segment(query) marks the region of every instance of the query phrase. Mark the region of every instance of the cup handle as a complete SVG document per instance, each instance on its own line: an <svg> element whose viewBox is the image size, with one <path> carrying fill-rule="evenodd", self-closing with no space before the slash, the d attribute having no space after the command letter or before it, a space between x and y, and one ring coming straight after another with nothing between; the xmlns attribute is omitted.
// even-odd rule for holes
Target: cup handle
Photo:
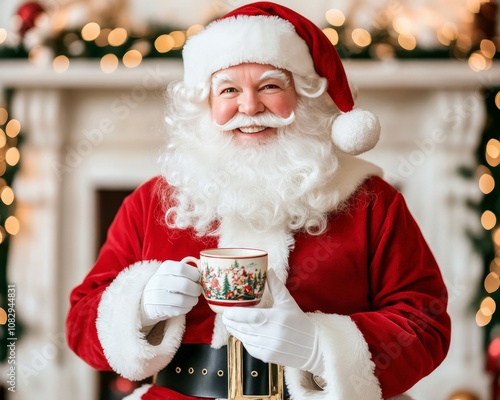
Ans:
<svg viewBox="0 0 500 400"><path fill-rule="evenodd" d="M191 263L195 264L198 269L199 267L199 262L200 260L194 257L190 256L184 258L179 262L184 263Z"/></svg>
<svg viewBox="0 0 500 400"><path fill-rule="evenodd" d="M183 263L187 263L185 264L191 263L195 265L198 270L199 270L199 264L200 260L194 257L190 256L184 258L179 262ZM200 278L198 282L199 283L201 283L201 275L200 273Z"/></svg>

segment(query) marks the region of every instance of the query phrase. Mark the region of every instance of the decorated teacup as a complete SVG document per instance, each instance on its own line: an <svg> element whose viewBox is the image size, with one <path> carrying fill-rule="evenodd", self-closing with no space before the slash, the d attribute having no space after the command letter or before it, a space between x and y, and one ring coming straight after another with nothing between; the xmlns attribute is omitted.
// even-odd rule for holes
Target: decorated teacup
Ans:
<svg viewBox="0 0 500 400"><path fill-rule="evenodd" d="M198 259L194 257L185 257L181 262L195 264L200 271L202 288L204 296L212 310L217 313L223 312L225 308L233 306L254 306L259 303L263 295L267 276L268 256L267 252L259 249L243 248L214 248L201 251Z"/></svg>

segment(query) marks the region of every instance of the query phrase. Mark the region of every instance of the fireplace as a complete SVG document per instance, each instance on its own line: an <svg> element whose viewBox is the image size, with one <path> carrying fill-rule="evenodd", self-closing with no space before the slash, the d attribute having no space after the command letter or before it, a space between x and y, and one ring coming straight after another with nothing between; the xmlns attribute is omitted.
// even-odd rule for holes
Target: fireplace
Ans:
<svg viewBox="0 0 500 400"><path fill-rule="evenodd" d="M12 243L9 261L9 280L18 286L20 300L16 314L26 324L27 333L19 343L18 364L23 366L15 399L49 398L53 399L100 400L107 377L98 374L75 356L64 343L64 323L70 290L81 281L93 264L108 225L122 199L139 184L158 173L157 158L164 143L162 132L164 103L163 90L167 82L182 77L182 67L179 61L149 61L134 69L120 68L112 74L104 74L94 62L74 61L63 75L44 69L36 70L22 62L4 63L0 84L14 90L13 107L14 116L21 121L25 138L21 151L22 165L14 187L18 202L17 213L23 229ZM482 86L499 84L500 70L498 65L481 74L473 73L465 63L446 61L418 61L396 62L346 61L347 73L359 92L358 105L377 114L382 122L382 138L377 148L365 157L384 167L389 181L402 190L409 205L440 265L450 293L449 309L454 325L451 352L441 367L411 390L416 398L444 400L459 385L487 396L488 379L483 370L482 334L467 306L477 287L482 267L465 234L466 226L478 226L477 218L465 205L466 198L480 196L476 183L461 178L456 172L459 165L474 165L474 152L484 121L484 108L478 91Z"/></svg>

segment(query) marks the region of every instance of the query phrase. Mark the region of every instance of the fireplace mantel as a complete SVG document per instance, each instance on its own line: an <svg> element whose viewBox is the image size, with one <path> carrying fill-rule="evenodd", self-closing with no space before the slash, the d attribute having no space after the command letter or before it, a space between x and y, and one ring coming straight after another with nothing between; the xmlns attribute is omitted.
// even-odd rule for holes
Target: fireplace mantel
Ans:
<svg viewBox="0 0 500 400"><path fill-rule="evenodd" d="M121 65L112 73L103 73L97 60L72 60L68 69L62 73L58 73L50 66L38 67L26 61L0 61L0 87L9 88L56 88L60 89L77 88L120 88L143 84L144 76L151 73L165 84L172 80L181 79L183 74L181 60L153 60L149 59L142 62L138 67L130 68ZM437 88L470 89L480 86L491 86L500 84L500 63L494 63L490 69L479 72L472 71L466 62L455 60L397 60L383 61L361 60L345 60L344 64L350 81L359 89L417 88L422 89Z"/></svg>
<svg viewBox="0 0 500 400"><path fill-rule="evenodd" d="M19 343L18 364L24 366L25 375L18 376L17 400L37 398L95 400L95 373L67 349L63 342L69 291L83 278L95 259L95 192L103 188L133 188L159 171L155 160L163 144L162 131L165 87L170 81L182 78L182 63L178 60L146 60L138 67L131 69L122 66L110 74L101 71L98 61L76 60L65 73L57 73L51 67L40 68L23 61L0 61L0 88L12 90L12 115L20 121L25 138L21 152L21 167L15 182L18 215L22 229L12 242L9 264L9 281L17 284L19 296L17 313L26 325L26 334ZM488 379L484 372L481 333L470 314L469 303L476 290L481 272L481 263L465 235L465 227L478 228L477 216L466 207L464 200L480 196L476 182L464 180L456 174L457 166L474 165L474 153L484 124L485 112L480 92L482 87L500 85L500 64L494 63L490 70L474 73L464 61L367 61L349 60L344 62L351 83L358 93L357 104L379 116L382 127L382 141L366 158L384 167L388 180L400 189L438 260L450 293L449 311L454 323L452 346L449 355L441 367L414 388L412 393L417 400L445 400L454 389L469 388L486 400Z"/></svg>

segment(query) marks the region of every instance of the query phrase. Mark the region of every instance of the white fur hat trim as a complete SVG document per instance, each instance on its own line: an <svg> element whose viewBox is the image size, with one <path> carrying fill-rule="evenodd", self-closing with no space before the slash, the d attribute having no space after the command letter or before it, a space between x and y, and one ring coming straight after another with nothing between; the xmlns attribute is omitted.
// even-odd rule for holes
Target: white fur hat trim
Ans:
<svg viewBox="0 0 500 400"><path fill-rule="evenodd" d="M226 68L243 63L250 63L269 64L303 76L317 76L309 49L305 41L297 34L293 25L286 20L271 16L249 16L242 15L212 22L205 29L188 39L183 49L184 71L184 81L187 86L196 87L202 84L207 85L213 73Z"/></svg>

